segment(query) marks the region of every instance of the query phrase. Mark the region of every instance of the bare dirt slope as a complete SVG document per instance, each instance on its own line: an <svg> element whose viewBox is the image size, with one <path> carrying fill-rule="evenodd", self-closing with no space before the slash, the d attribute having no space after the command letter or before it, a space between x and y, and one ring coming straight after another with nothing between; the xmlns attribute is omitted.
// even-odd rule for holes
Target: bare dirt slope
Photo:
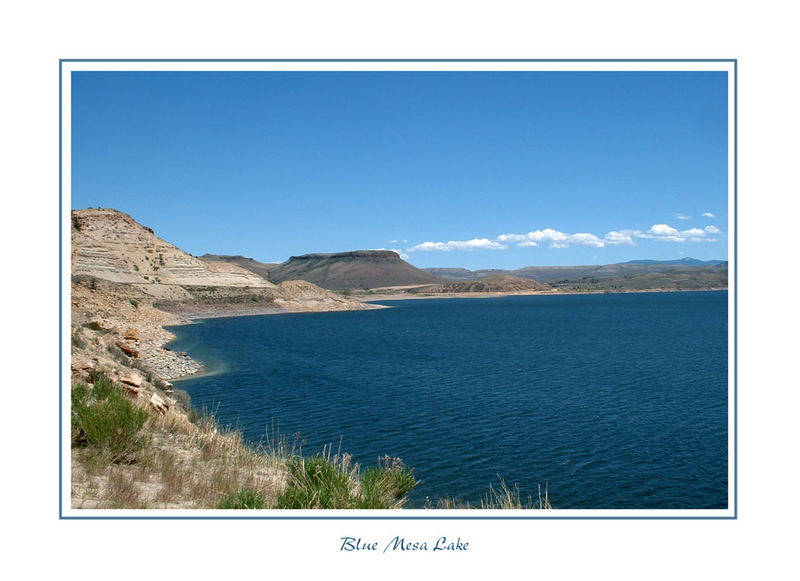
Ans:
<svg viewBox="0 0 800 581"><path fill-rule="evenodd" d="M197 258L205 262L225 262L239 266L256 274L269 281L269 270L277 266L279 263L265 263L257 261L251 258L238 255L218 255L206 254Z"/></svg>

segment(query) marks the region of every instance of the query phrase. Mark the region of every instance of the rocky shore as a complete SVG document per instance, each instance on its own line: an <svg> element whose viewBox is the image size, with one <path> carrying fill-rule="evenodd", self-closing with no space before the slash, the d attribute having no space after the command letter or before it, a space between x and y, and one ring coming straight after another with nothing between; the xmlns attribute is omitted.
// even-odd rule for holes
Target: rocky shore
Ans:
<svg viewBox="0 0 800 581"><path fill-rule="evenodd" d="M283 300L266 302L247 300L236 301L206 302L199 300L160 304L150 295L131 285L83 276L73 277L72 294L72 365L73 379L86 379L90 371L97 369L110 374L112 378L131 373L129 369L136 369L146 376L168 383L175 379L201 373L206 369L184 352L171 350L168 346L175 336L163 327L188 324L207 318L364 309L387 308L343 297L329 297L325 290L317 298L307 287L314 286L300 281L281 284L288 289Z"/></svg>
<svg viewBox="0 0 800 581"><path fill-rule="evenodd" d="M136 389L203 372L203 366L184 353L171 351L166 344L175 337L163 327L184 324L202 318L254 315L294 312L314 312L381 308L318 287L305 281L289 280L276 285L255 273L224 261L200 260L156 236L153 230L138 223L129 215L110 208L90 208L72 211L71 255L72 267L72 359L73 379L86 379L91 371L96 370L109 374L112 379L144 374L144 381L132 380Z"/></svg>

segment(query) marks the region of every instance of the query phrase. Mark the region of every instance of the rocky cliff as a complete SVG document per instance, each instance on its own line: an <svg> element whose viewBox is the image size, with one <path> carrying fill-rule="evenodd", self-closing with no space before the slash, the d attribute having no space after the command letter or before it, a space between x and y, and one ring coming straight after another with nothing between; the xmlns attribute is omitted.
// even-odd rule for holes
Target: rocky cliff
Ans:
<svg viewBox="0 0 800 581"><path fill-rule="evenodd" d="M128 285L154 298L156 306L186 314L196 311L209 311L201 314L218 314L224 310L253 312L268 309L313 310L349 310L375 307L330 292L310 284L279 286L268 281L262 276L235 264L222 260L198 259L156 236L152 230L138 223L128 215L113 209L94 209L76 210L72 211L71 252L73 278L99 279L123 285Z"/></svg>
<svg viewBox="0 0 800 581"><path fill-rule="evenodd" d="M223 261L201 261L155 235L152 230L138 223L128 215L112 209L88 209L72 211L71 252L72 267L71 320L73 339L73 375L82 379L93 369L105 369L113 379L118 375L114 367L136 365L164 381L201 371L203 367L183 354L175 353L164 347L172 336L162 326L186 323L190 318L296 311L337 311L381 308L315 286L305 281L290 281L276 285L248 270Z"/></svg>
<svg viewBox="0 0 800 581"><path fill-rule="evenodd" d="M154 287L158 285L248 287L275 287L263 278L239 266L220 261L203 262L156 236L152 230L139 224L128 215L112 209L87 209L72 211L72 275L88 275L114 282L137 284L142 290L160 296Z"/></svg>

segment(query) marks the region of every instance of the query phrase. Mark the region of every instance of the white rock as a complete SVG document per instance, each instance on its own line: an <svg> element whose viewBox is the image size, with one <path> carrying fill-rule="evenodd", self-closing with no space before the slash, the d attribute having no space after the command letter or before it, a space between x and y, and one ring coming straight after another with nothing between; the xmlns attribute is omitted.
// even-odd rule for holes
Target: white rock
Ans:
<svg viewBox="0 0 800 581"><path fill-rule="evenodd" d="M150 400L151 405L158 411L163 414L167 412L169 408L169 404L157 394L153 393Z"/></svg>

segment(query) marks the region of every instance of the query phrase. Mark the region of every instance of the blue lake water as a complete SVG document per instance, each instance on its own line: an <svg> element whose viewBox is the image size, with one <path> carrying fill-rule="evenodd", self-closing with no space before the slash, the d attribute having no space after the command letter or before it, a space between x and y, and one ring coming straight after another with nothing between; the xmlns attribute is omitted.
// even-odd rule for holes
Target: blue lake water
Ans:
<svg viewBox="0 0 800 581"><path fill-rule="evenodd" d="M272 425L286 435L302 434L304 455L318 453L327 443L351 454L363 465L373 465L382 455L400 456L422 482L411 495L409 508L446 496L478 503L501 478L536 498L538 485L547 486L553 507L585 509L728 508L728 316L726 291L699 292L507 297L498 298L383 301L390 309L366 311L220 318L171 329L178 336L171 346L205 363L213 373L180 381L175 387L189 391L194 407L213 411L220 422L241 429L250 441L260 443Z"/></svg>

